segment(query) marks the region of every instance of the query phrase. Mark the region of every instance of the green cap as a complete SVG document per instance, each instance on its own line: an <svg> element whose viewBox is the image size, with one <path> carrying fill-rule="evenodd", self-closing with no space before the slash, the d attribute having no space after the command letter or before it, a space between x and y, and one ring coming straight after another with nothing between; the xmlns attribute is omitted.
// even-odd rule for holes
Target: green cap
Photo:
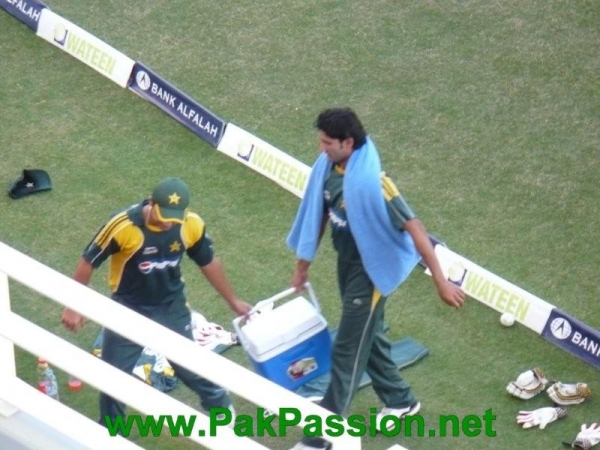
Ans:
<svg viewBox="0 0 600 450"><path fill-rule="evenodd" d="M189 204L189 192L187 186L181 179L172 177L161 180L154 189L152 195L152 199L155 205L158 218L164 222L175 222L179 223L183 222L185 211Z"/></svg>
<svg viewBox="0 0 600 450"><path fill-rule="evenodd" d="M46 171L39 169L31 169L29 170L25 169L19 179L13 181L8 191L9 196L14 199L19 199L27 195L52 189L50 177Z"/></svg>

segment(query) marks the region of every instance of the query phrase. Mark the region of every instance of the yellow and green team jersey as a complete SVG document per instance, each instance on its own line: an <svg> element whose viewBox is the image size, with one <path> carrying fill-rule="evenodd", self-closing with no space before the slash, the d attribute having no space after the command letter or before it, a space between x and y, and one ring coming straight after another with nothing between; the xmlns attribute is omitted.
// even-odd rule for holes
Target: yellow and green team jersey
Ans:
<svg viewBox="0 0 600 450"><path fill-rule="evenodd" d="M324 189L324 206L329 217L333 245L338 254L340 260L346 262L361 262L360 254L348 223L343 195L343 186L344 170L338 166L334 165L325 182ZM400 230L404 230L404 225L407 221L416 217L411 209L399 192L391 179L382 172L381 179L382 189L388 213L394 227Z"/></svg>
<svg viewBox="0 0 600 450"><path fill-rule="evenodd" d="M149 202L146 200L113 216L98 232L83 252L83 256L95 268L99 267L110 255L109 282L113 298L130 304L151 305L165 303L184 298L184 283L181 276L180 265L184 252L201 267L209 264L213 258L212 242L206 232L204 222L196 213L187 212L183 224L175 224L166 232L146 226L143 216L143 207Z"/></svg>

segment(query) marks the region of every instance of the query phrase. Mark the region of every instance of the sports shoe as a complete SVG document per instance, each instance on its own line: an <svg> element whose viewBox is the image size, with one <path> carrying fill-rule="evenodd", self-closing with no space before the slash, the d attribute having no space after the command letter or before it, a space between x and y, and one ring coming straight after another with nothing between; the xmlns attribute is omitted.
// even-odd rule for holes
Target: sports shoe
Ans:
<svg viewBox="0 0 600 450"><path fill-rule="evenodd" d="M232 419L228 426L233 429L235 424L236 416L236 412L234 407L232 404L227 408L231 411L232 417ZM226 417L224 413L220 413L215 416L215 419L220 421L224 419Z"/></svg>
<svg viewBox="0 0 600 450"><path fill-rule="evenodd" d="M332 448L332 444L327 442L325 447L317 447L305 444L301 442L300 442L294 446L291 450L329 450Z"/></svg>
<svg viewBox="0 0 600 450"><path fill-rule="evenodd" d="M271 416L275 414L275 412L273 410L264 408L266 409L263 410L263 417L266 418Z"/></svg>
<svg viewBox="0 0 600 450"><path fill-rule="evenodd" d="M397 409L393 408L384 407L378 414L376 418L376 429L381 432L381 423L382 419L386 416L397 416L401 421L404 417L413 415L419 412L421 406L420 402L414 402L411 406L404 408ZM388 421L386 425L386 430L391 430L394 428L394 424L392 421Z"/></svg>

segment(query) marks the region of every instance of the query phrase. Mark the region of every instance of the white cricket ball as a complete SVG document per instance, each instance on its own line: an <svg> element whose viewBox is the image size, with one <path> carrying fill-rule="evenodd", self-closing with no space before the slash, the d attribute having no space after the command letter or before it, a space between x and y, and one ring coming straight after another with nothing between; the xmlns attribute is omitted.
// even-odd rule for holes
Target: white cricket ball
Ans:
<svg viewBox="0 0 600 450"><path fill-rule="evenodd" d="M515 321L515 318L513 314L506 312L501 315L500 320L501 324L507 327L509 327L513 325Z"/></svg>

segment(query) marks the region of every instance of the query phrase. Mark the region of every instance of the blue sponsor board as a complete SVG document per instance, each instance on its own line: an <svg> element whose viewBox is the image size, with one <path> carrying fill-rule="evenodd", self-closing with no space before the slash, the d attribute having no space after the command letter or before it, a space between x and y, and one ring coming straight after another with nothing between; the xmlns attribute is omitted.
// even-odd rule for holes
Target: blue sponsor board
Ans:
<svg viewBox="0 0 600 450"><path fill-rule="evenodd" d="M170 84L146 67L137 62L134 67L131 83L129 88L161 109L215 147L217 147L222 137L225 125L224 121Z"/></svg>
<svg viewBox="0 0 600 450"><path fill-rule="evenodd" d="M592 328L575 318L556 308L552 310L542 333L543 337L559 346L599 369L600 369L600 332Z"/></svg>
<svg viewBox="0 0 600 450"><path fill-rule="evenodd" d="M41 15L42 10L48 7L41 2L33 0L0 0L0 8L4 9L9 13L24 23L35 31L37 31L39 19Z"/></svg>

